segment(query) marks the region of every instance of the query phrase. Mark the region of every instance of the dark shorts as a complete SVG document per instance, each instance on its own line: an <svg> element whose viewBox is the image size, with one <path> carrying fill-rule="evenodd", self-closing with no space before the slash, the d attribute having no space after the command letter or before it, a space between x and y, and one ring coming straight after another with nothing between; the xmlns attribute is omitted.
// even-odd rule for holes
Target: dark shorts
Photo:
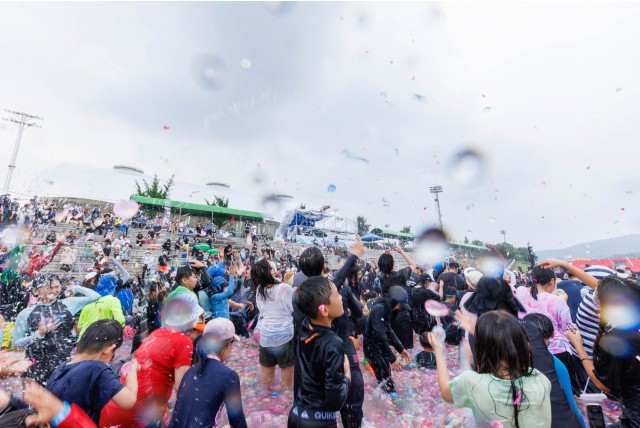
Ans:
<svg viewBox="0 0 640 428"><path fill-rule="evenodd" d="M259 363L264 367L271 368L277 365L282 369L290 367L294 365L295 361L294 343L293 339L285 344L273 347L267 347L259 346Z"/></svg>

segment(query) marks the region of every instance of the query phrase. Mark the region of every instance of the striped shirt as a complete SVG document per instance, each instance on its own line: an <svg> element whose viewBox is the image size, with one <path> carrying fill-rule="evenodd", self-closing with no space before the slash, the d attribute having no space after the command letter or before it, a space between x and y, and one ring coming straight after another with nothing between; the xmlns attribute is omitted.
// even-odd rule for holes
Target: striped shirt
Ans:
<svg viewBox="0 0 640 428"><path fill-rule="evenodd" d="M599 325L600 319L599 315L600 309L593 299L594 294L592 290L590 290L584 294L578 309L576 323L583 340L583 346L589 357L593 357L593 349L596 336L599 330ZM577 352L573 346L571 346L571 354L578 356Z"/></svg>

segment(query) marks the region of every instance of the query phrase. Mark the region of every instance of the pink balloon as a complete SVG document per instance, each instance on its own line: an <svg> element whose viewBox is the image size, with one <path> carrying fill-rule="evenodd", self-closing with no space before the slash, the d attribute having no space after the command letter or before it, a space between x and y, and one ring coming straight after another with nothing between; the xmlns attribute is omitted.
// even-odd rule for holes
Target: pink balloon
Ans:
<svg viewBox="0 0 640 428"><path fill-rule="evenodd" d="M425 309L429 314L433 316L438 317L448 316L450 313L450 309L445 305L435 300L427 300L424 305Z"/></svg>
<svg viewBox="0 0 640 428"><path fill-rule="evenodd" d="M114 205L113 210L114 214L124 220L127 220L135 216L138 210L138 205L135 201L129 200L120 200Z"/></svg>

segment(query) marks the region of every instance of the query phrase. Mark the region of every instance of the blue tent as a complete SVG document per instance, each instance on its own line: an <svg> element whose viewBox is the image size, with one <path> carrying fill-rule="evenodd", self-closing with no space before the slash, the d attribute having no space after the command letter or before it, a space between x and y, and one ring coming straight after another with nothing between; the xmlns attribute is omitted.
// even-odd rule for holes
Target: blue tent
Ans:
<svg viewBox="0 0 640 428"><path fill-rule="evenodd" d="M371 233L368 233L361 237L361 240L364 242L371 242L383 240L385 239L379 236Z"/></svg>

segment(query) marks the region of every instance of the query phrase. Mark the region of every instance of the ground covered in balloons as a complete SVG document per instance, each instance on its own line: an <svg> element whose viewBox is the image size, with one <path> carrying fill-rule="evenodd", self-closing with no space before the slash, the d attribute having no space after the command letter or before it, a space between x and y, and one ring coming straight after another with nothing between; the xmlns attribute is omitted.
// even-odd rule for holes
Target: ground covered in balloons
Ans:
<svg viewBox="0 0 640 428"><path fill-rule="evenodd" d="M373 374L363 360L362 352L358 351L365 385L365 399L363 409L365 417L363 426L367 428L380 427L388 428L421 427L471 427L475 426L470 410L458 408L442 400L438 385L436 371L420 368L411 363L402 371L393 373L393 377L399 397L393 399L379 388ZM248 426L253 427L273 428L286 426L288 413L293 401L293 394L291 390L284 390L277 386L272 389L264 388L260 382L260 372L258 364L258 347L253 339L242 339L233 345L233 352L227 364L238 373L241 383L243 406ZM447 346L447 362L453 377L462 370L458 358L458 351L456 347ZM21 396L23 383L18 378L0 379L0 389ZM620 408L617 403L607 400L602 404L607 422L615 422L620 413ZM127 339L116 355L120 357L128 354L131 344ZM220 427L228 427L225 413ZM175 392L170 403L171 406L175 399ZM419 351L414 349L413 355ZM16 356L21 354L9 353Z"/></svg>

